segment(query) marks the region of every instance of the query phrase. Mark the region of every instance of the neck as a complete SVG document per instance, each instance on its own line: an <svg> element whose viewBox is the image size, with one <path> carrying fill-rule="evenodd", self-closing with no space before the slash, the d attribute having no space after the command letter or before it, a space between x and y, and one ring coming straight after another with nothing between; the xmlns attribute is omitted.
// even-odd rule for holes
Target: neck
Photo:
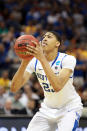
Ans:
<svg viewBox="0 0 87 131"><path fill-rule="evenodd" d="M54 51L47 53L49 52L45 52L46 59L49 61L50 61L54 60L57 56L58 52L58 50L54 50Z"/></svg>

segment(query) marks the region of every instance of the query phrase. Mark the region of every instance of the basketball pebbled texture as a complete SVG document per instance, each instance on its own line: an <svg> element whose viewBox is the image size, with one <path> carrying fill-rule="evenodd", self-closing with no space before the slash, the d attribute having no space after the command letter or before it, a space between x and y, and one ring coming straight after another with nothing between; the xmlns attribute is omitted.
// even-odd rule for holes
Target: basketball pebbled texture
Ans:
<svg viewBox="0 0 87 131"><path fill-rule="evenodd" d="M29 60L33 58L34 56L27 54L28 49L27 51L26 47L28 45L36 47L34 46L36 46L32 41L38 42L36 43L39 44L39 42L34 36L30 35L23 35L19 37L18 37L15 42L14 47L14 48L16 55L23 59L28 59L26 60L30 59Z"/></svg>

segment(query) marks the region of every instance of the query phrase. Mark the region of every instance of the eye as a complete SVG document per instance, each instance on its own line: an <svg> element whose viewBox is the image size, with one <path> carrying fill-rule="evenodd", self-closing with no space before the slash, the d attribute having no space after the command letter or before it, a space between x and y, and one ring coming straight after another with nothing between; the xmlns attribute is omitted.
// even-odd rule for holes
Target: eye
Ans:
<svg viewBox="0 0 87 131"><path fill-rule="evenodd" d="M41 38L44 39L46 37L44 36Z"/></svg>
<svg viewBox="0 0 87 131"><path fill-rule="evenodd" d="M48 38L53 38L50 36L48 36Z"/></svg>
<svg viewBox="0 0 87 131"><path fill-rule="evenodd" d="M42 39L47 38L52 38L52 36L48 35L46 35L42 37Z"/></svg>

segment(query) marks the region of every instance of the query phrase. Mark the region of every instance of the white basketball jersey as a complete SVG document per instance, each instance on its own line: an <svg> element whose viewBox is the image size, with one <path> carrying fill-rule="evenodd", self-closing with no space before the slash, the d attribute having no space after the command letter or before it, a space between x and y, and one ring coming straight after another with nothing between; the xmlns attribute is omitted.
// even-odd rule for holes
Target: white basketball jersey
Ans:
<svg viewBox="0 0 87 131"><path fill-rule="evenodd" d="M43 89L44 93L44 98L45 96L44 101L45 105L46 105L51 108L61 108L66 106L70 109L77 108L82 108L82 105L80 97L76 92L74 87L73 84L73 73L71 75L68 81L65 85L60 91L56 92L55 92L48 79L47 78L47 77L40 62L40 61L35 58L33 58L28 65L26 69L29 73L31 73L35 72L40 83ZM73 72L75 67L76 63L76 60L74 56L68 55L67 54L58 52L58 54L54 61L49 62L50 65L53 71L57 76L62 68L67 68L72 70Z"/></svg>

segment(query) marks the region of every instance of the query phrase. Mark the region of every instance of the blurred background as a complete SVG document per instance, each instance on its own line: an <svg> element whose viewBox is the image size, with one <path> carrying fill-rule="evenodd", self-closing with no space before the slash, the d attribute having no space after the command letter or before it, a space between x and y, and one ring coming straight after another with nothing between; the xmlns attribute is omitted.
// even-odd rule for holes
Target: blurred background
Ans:
<svg viewBox="0 0 87 131"><path fill-rule="evenodd" d="M44 95L43 96L43 91L34 73L31 77L30 79L18 92L14 94L10 92L10 88L11 82L13 76L17 70L20 64L20 60L16 55L14 51L14 44L17 37L24 34L31 34L35 36L38 40L41 40L42 36L46 31L50 31L53 30L57 32L61 35L63 42L61 45L59 50L75 56L77 59L77 63L74 74L74 84L78 93L81 96L84 108L83 111L82 117L85 118L87 117L87 1L85 0L30 0L0 0L0 115L1 117L10 116L8 117L15 116L13 117L22 116L26 116L32 118L33 116L38 110L43 99Z"/></svg>

